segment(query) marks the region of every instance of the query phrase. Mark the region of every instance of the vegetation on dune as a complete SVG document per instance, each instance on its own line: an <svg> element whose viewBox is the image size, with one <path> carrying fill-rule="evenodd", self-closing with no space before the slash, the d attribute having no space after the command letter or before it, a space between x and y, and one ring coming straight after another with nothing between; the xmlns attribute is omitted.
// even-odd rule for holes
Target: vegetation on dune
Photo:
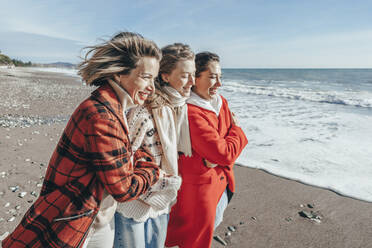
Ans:
<svg viewBox="0 0 372 248"><path fill-rule="evenodd" d="M24 62L20 60L14 59L12 59L6 55L1 53L1 50L0 53L0 65L4 65L25 66L32 66L32 64L29 60L29 62Z"/></svg>
<svg viewBox="0 0 372 248"><path fill-rule="evenodd" d="M7 56L0 53L0 64L4 64L9 65L7 64L12 64L12 60Z"/></svg>

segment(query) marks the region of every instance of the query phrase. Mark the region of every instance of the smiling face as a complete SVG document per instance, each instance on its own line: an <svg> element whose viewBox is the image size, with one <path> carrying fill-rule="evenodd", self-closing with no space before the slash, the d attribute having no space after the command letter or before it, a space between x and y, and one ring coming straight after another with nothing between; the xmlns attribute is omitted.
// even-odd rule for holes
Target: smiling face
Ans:
<svg viewBox="0 0 372 248"><path fill-rule="evenodd" d="M208 65L206 70L200 73L199 78L198 76L195 80L195 85L193 91L202 98L207 100L211 100L213 96L217 95L218 89L222 84L221 81L221 68L219 62L215 61L211 61Z"/></svg>
<svg viewBox="0 0 372 248"><path fill-rule="evenodd" d="M194 60L180 60L182 61L178 61L174 69L168 74L165 73L161 75L163 80L164 81L170 84L170 86L177 90L181 95L185 97L189 97L190 96L191 88L194 84L195 72L195 64Z"/></svg>
<svg viewBox="0 0 372 248"><path fill-rule="evenodd" d="M152 57L142 57L138 62L137 67L130 72L129 74L125 75L121 75L117 76L120 85L125 89L132 99L135 104L141 105L145 102L149 95L153 94L154 88L154 80L158 74L159 68L159 62L156 58Z"/></svg>

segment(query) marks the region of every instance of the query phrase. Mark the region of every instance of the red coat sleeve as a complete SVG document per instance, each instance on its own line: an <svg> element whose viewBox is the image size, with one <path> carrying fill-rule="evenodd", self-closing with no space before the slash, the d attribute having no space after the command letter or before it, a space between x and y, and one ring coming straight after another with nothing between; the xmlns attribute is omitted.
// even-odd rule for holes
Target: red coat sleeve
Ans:
<svg viewBox="0 0 372 248"><path fill-rule="evenodd" d="M112 120L100 118L89 123L88 133L86 135L86 149L91 159L93 167L108 193L112 195L119 202L135 199L146 191L158 180L159 170L155 163L152 162L152 157L139 148L134 155L134 165L131 163L128 137L124 134L120 125Z"/></svg>
<svg viewBox="0 0 372 248"><path fill-rule="evenodd" d="M218 132L210 123L207 116L200 110L189 112L189 118L190 132L192 144L192 148L202 157L213 163L220 165L232 165L238 157L248 141L242 129L236 125L232 125L227 133L224 137L221 137Z"/></svg>

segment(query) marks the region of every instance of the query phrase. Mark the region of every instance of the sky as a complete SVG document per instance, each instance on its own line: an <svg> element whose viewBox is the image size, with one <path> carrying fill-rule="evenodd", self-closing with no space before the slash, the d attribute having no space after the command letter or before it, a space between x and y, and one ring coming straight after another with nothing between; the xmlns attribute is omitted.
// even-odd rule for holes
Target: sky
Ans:
<svg viewBox="0 0 372 248"><path fill-rule="evenodd" d="M372 68L372 1L362 0L314 0L310 1L300 0L150 0L88 0L0 0L0 52L13 58L40 63L63 62L78 63L84 55L84 47L100 43L120 31L130 31L137 32L157 43L159 47L176 42L188 43L195 52L211 51L220 55L222 68Z"/></svg>

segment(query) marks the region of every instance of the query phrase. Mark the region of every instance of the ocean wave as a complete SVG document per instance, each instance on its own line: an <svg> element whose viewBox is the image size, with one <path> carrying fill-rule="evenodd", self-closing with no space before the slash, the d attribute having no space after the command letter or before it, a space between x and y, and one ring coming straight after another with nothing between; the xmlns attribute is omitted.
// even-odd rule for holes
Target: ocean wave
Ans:
<svg viewBox="0 0 372 248"><path fill-rule="evenodd" d="M30 67L31 69L41 71L48 72L61 73L66 74L72 76L78 77L77 70L77 69L68 68L64 68L46 67Z"/></svg>
<svg viewBox="0 0 372 248"><path fill-rule="evenodd" d="M283 83L279 87L255 85L245 85L248 83L232 82L225 82L224 85L223 90L229 92L236 92L248 94L253 95L262 95L270 97L286 98L288 99L299 100L323 103L332 104L337 104L357 107L368 108L372 108L372 93L365 91L342 91L320 90L318 89L316 90L304 87L291 88L287 87L283 87ZM303 87L304 83L301 82Z"/></svg>

